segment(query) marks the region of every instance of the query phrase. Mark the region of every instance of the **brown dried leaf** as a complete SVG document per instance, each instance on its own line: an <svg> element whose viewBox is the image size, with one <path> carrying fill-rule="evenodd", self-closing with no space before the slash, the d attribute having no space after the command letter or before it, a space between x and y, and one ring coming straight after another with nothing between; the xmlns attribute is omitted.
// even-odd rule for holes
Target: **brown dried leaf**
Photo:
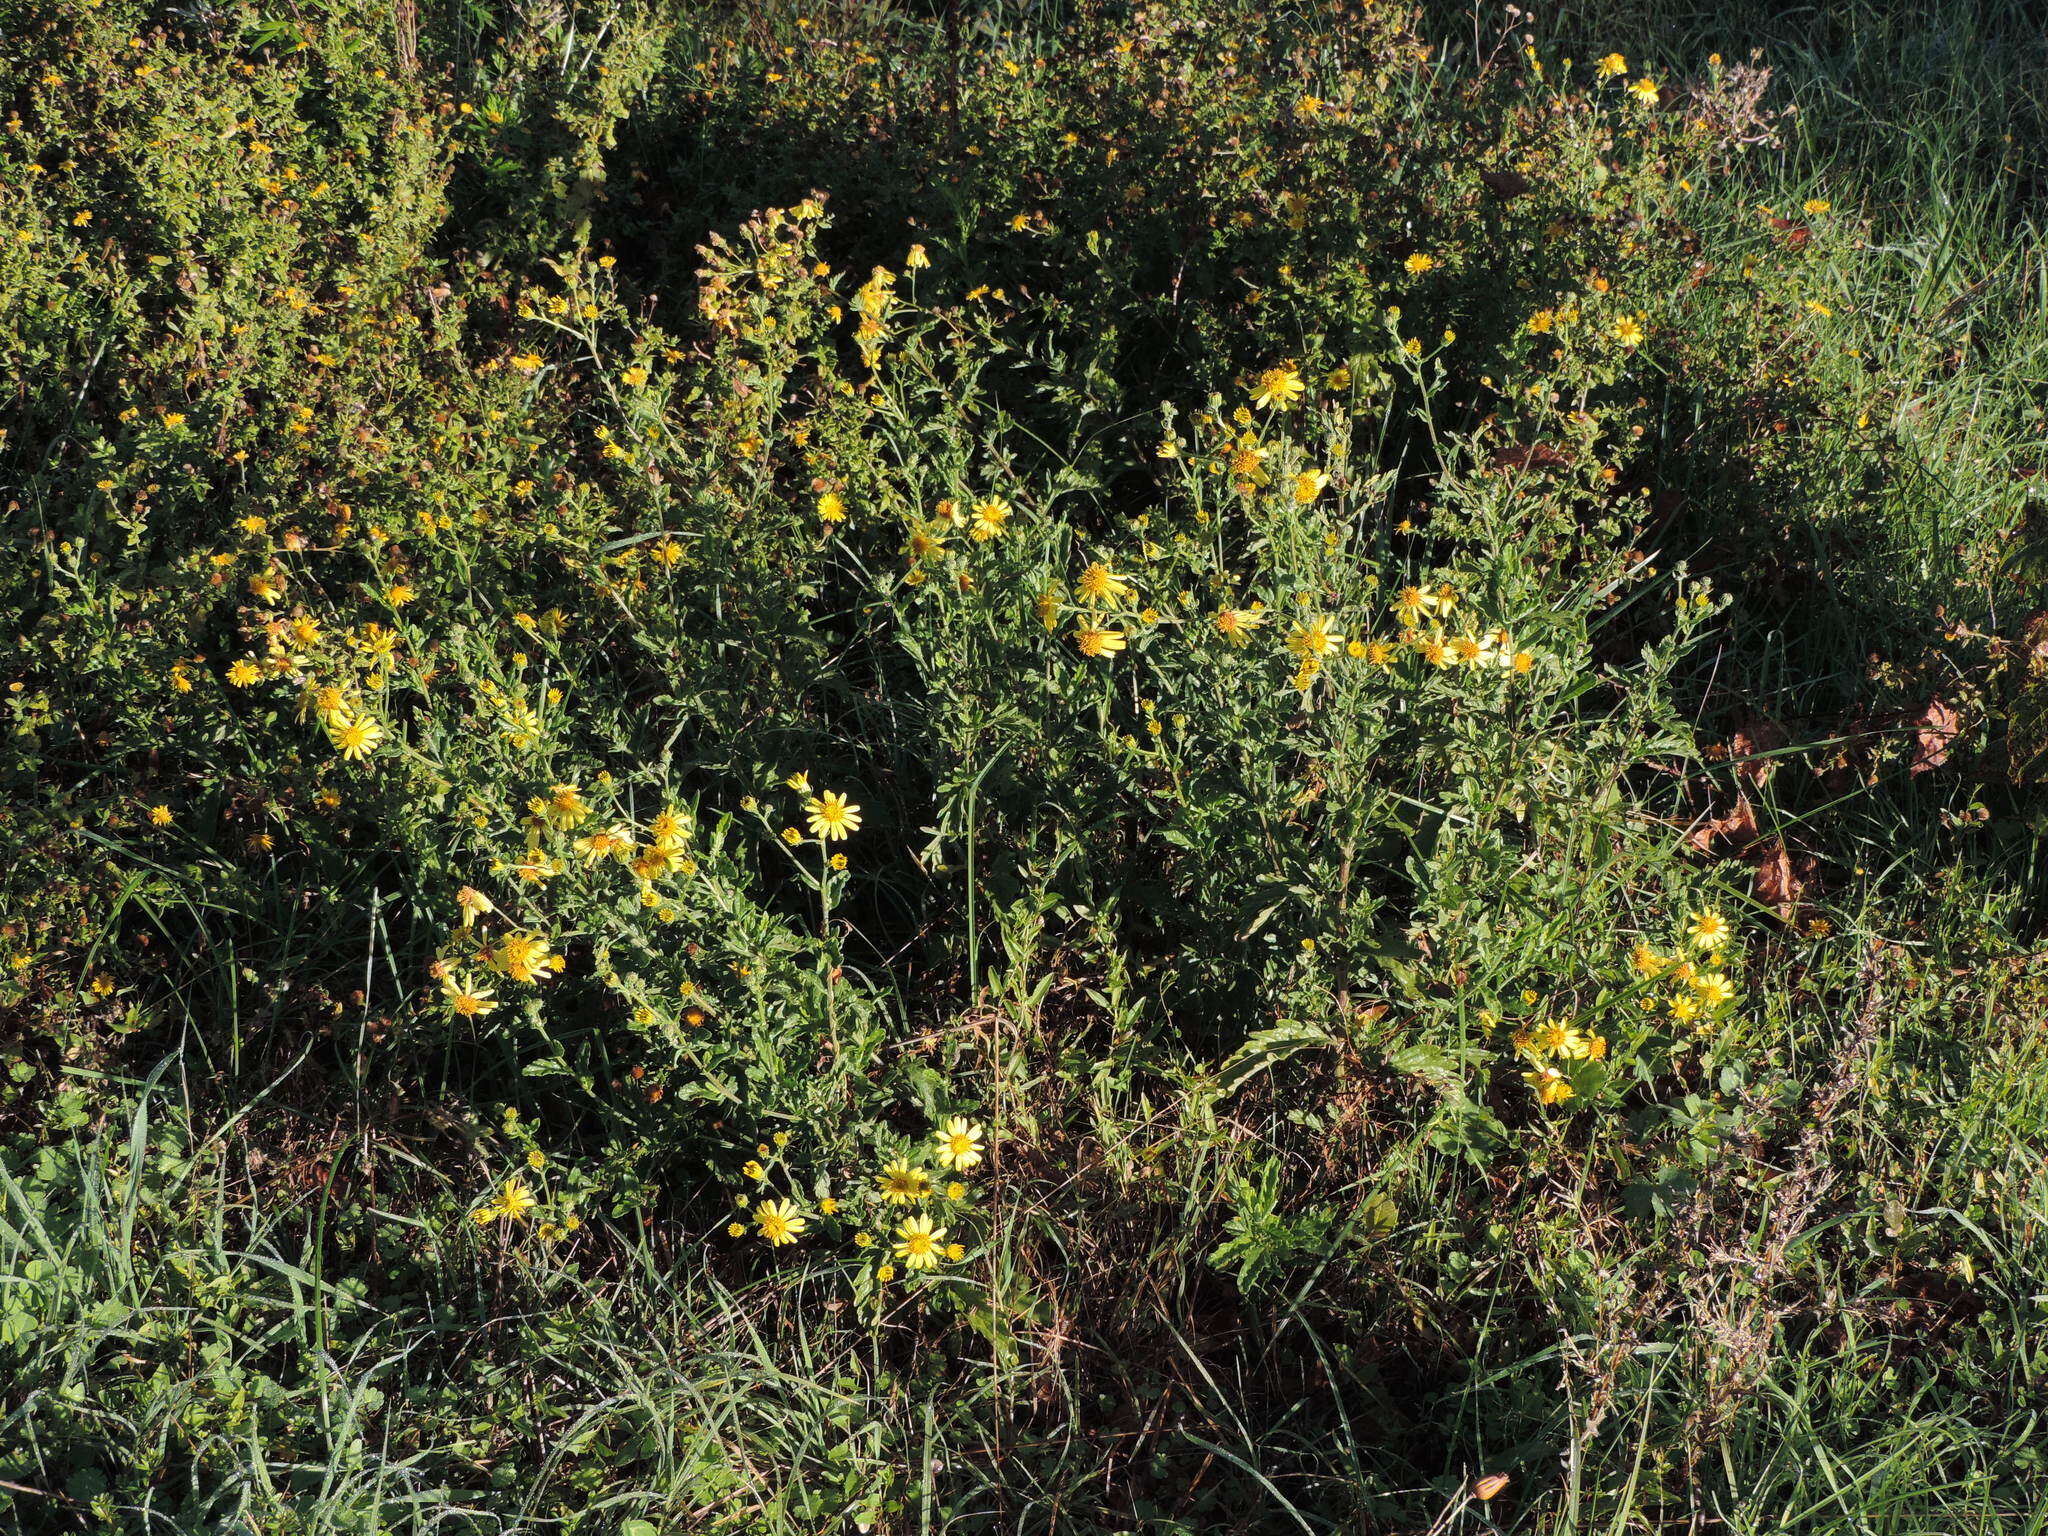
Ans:
<svg viewBox="0 0 2048 1536"><path fill-rule="evenodd" d="M1906 720L1906 724L1915 728L1915 749L1910 768L1911 774L1920 774L1942 766L1948 759L1948 746L1960 732L1960 720L1957 711L1937 696L1930 700L1919 714Z"/></svg>
<svg viewBox="0 0 2048 1536"><path fill-rule="evenodd" d="M1796 910L1802 887L1789 853L1782 840L1774 840L1753 855L1755 892L1759 900L1772 905L1784 921L1791 921Z"/></svg>
<svg viewBox="0 0 2048 1536"><path fill-rule="evenodd" d="M1739 794L1734 807L1726 816L1711 819L1688 835L1688 841L1697 852L1710 853L1718 840L1727 839L1738 853L1756 842L1760 834L1753 807L1746 794Z"/></svg>
<svg viewBox="0 0 2048 1536"><path fill-rule="evenodd" d="M1527 178L1513 171L1486 171L1480 173L1480 180L1488 189L1504 200L1511 200L1528 192L1531 185Z"/></svg>
<svg viewBox="0 0 2048 1536"><path fill-rule="evenodd" d="M1736 728L1730 740L1730 750L1739 776L1760 787L1774 774L1778 765L1776 759L1766 755L1780 750L1787 745L1789 737L1783 726L1765 717L1752 715Z"/></svg>

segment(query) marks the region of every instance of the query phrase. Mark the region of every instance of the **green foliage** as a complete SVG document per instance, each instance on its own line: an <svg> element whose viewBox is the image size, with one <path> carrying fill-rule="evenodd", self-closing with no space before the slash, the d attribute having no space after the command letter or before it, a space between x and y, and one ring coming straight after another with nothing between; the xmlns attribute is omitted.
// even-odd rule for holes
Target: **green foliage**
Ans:
<svg viewBox="0 0 2048 1536"><path fill-rule="evenodd" d="M1352 3L641 8L173 10L113 1L34 15L0 43L14 87L0 144L0 354L8 359L0 682L0 1508L24 1531L1615 1530L1683 1520L1757 1532L2039 1524L2042 768L2048 619L2036 613L2039 321L2005 255L2026 234L1959 103L1914 94L1944 205L1886 203L1863 33L1787 41L1793 85L1683 16L1502 38L1468 57L1440 17ZM2014 44L1994 99L2022 100L2040 60Z"/></svg>

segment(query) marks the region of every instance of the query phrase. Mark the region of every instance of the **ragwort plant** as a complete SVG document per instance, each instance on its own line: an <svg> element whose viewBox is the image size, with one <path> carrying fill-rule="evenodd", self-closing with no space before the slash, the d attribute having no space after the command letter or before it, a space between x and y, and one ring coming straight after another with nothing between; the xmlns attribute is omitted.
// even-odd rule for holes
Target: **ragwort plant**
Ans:
<svg viewBox="0 0 2048 1536"><path fill-rule="evenodd" d="M1161 5L941 19L579 10L511 17L92 10L38 17L5 44L23 82L0 145L0 287L21 415L1 444L12 533L4 1007L9 1110L0 1302L6 1496L28 1524L309 1530L1373 1527L1429 1521L1565 1529L1677 1518L1820 1529L1853 1466L1879 1508L2005 1510L2028 1474L2017 1409L2032 1357L1982 1341L2030 1323L2025 1007L2021 901L1963 850L1993 814L1959 764L2021 791L2036 669L1999 600L2008 497L1971 500L1959 554L1888 517L1946 454L1974 460L2015 408L1924 388L1950 354L1845 194L1755 185L1775 127L1750 64L1671 70L1514 44L1468 69L1389 9ZM1841 672L1841 615L1759 641L1838 566L1887 614L1951 593L1956 650ZM1931 926L1896 925L1868 875L1887 839L1911 871L1949 858ZM1916 1359L1907 1335L1938 1318L1970 1340ZM1918 560L1853 566L1853 530ZM1982 1153L1932 1164L1950 1122Z"/></svg>

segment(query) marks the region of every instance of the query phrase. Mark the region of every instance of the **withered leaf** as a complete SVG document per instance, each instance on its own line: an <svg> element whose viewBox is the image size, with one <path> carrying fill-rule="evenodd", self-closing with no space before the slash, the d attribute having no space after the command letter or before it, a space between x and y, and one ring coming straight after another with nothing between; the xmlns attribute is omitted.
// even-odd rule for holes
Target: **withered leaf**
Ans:
<svg viewBox="0 0 2048 1536"><path fill-rule="evenodd" d="M1928 702L1921 712L1905 722L1915 729L1915 748L1910 767L1911 774L1929 772L1947 762L1949 745L1959 733L1960 721L1957 712L1938 696Z"/></svg>
<svg viewBox="0 0 2048 1536"><path fill-rule="evenodd" d="M1736 759L1736 773L1759 787L1776 772L1777 760L1767 755L1782 750L1790 738L1782 725L1765 717L1752 715L1736 728L1730 740L1731 755Z"/></svg>

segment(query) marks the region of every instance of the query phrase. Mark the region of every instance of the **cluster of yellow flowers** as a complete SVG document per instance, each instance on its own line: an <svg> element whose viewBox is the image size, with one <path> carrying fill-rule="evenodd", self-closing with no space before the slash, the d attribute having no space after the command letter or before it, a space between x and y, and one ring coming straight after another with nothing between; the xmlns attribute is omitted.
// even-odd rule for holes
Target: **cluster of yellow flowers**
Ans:
<svg viewBox="0 0 2048 1536"><path fill-rule="evenodd" d="M1635 945L1630 958L1631 969L1647 982L1669 982L1671 990L1664 994L1647 993L1638 1000L1643 1012L1666 1012L1672 1019L1701 1032L1711 1027L1711 1019L1734 999L1736 989L1723 968L1722 953L1732 933L1729 925L1717 911L1707 910L1693 914L1686 925L1686 942L1676 954L1662 955L1646 943ZM1698 960L1686 956L1687 947L1698 953Z"/></svg>
<svg viewBox="0 0 2048 1536"><path fill-rule="evenodd" d="M853 1234L854 1247L865 1252L884 1245L885 1254L874 1275L883 1283L895 1279L898 1263L911 1272L934 1269L943 1262L958 1262L966 1256L963 1243L948 1240L948 1228L921 1207L938 1195L955 1202L966 1199L967 1186L959 1180L984 1161L985 1128L962 1116L949 1117L933 1135L932 1158L954 1177L941 1187L929 1168L900 1155L875 1174L871 1197L902 1216L882 1238L862 1227ZM795 1243L809 1231L813 1217L794 1198L774 1197L756 1199L742 1193L736 1202L752 1221L734 1219L726 1229L731 1238L754 1236L776 1249ZM763 1144L741 1170L743 1177L758 1183L767 1180L769 1172L760 1159L771 1156L770 1146ZM842 1208L836 1196L818 1200L816 1215L835 1218ZM772 1141L778 1149L788 1144L788 1132L777 1132Z"/></svg>
<svg viewBox="0 0 2048 1536"><path fill-rule="evenodd" d="M1695 1035L1712 1029L1712 1020L1733 1002L1736 990L1725 970L1724 952L1733 932L1725 918L1716 910L1706 909L1689 914L1674 953L1664 955L1645 942L1634 945L1628 963L1638 979L1655 986L1637 999L1643 1013L1663 1013L1677 1023L1691 1025ZM1522 1077L1540 1103L1553 1106L1573 1098L1576 1090L1568 1072L1572 1063L1605 1061L1610 1041L1596 1030L1541 1017L1518 1025L1511 1036L1511 1046L1529 1064ZM1524 991L1521 1001L1533 1007L1540 999L1535 991Z"/></svg>

